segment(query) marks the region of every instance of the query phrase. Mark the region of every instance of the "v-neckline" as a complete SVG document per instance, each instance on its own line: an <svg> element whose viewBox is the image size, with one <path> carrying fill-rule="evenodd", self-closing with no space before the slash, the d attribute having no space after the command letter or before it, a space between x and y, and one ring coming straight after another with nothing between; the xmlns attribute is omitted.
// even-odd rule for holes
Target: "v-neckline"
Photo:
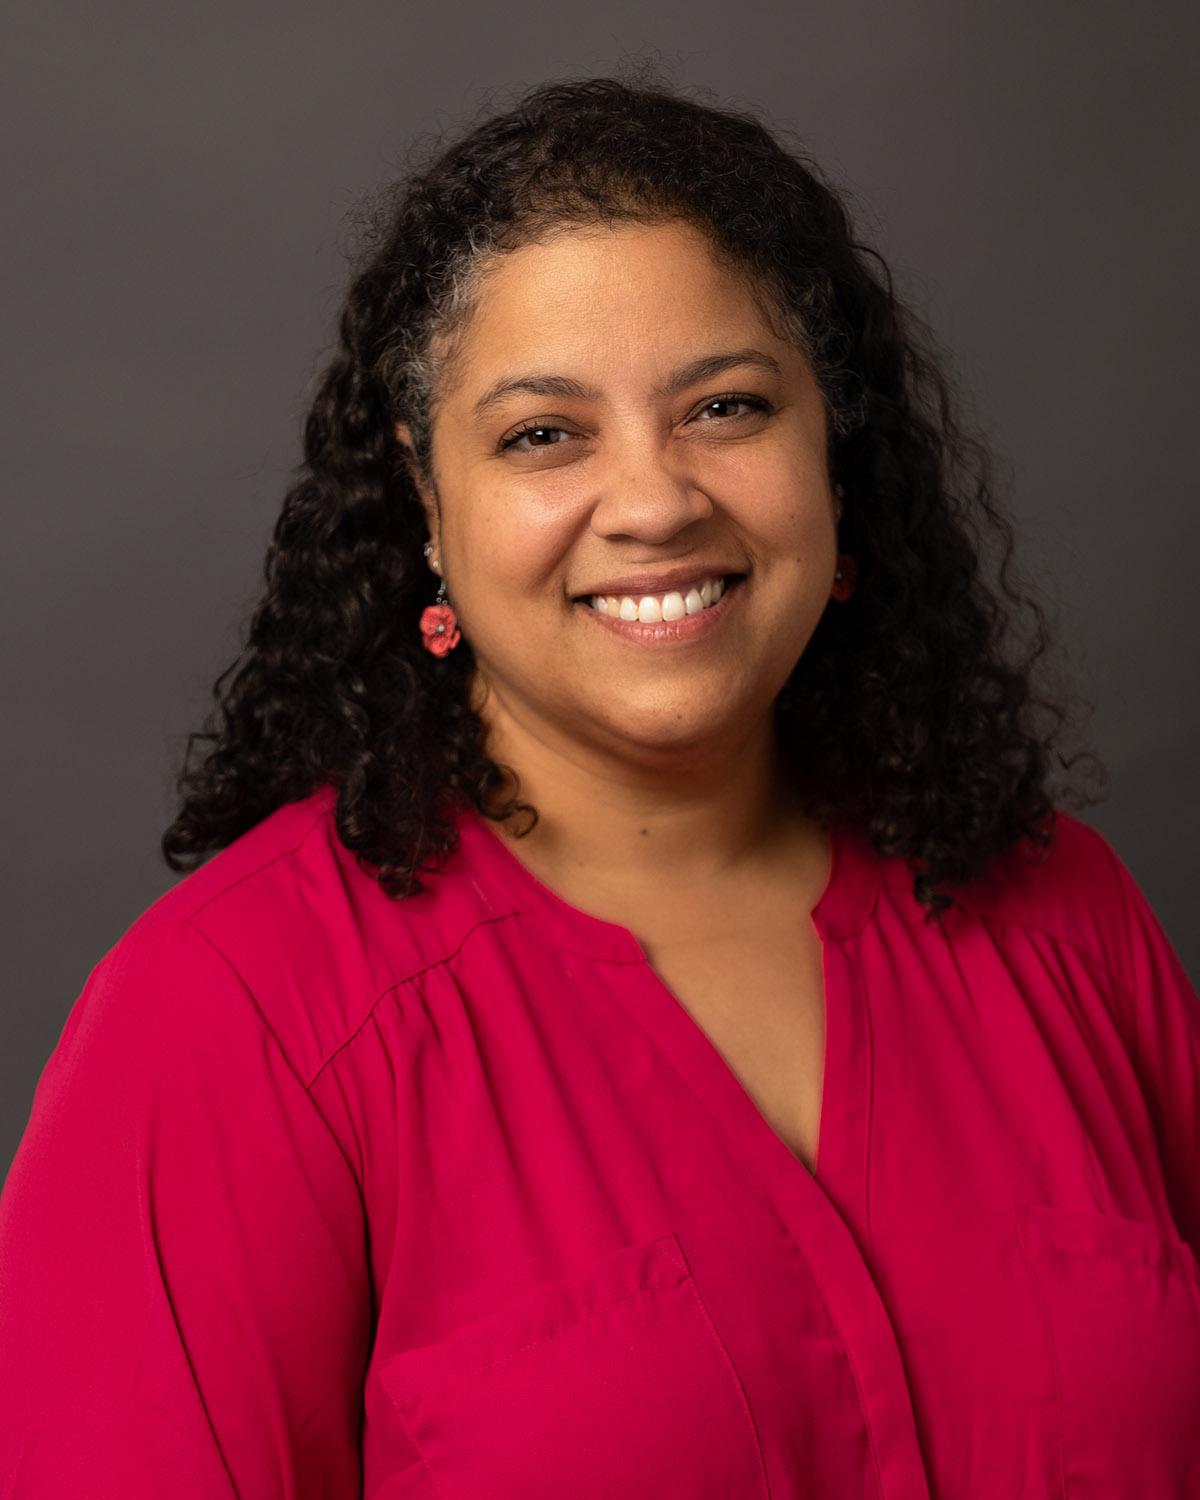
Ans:
<svg viewBox="0 0 1200 1500"><path fill-rule="evenodd" d="M779 1135L716 1044L654 966L642 942L630 928L588 912L568 902L526 866L487 817L465 802L458 809L457 825L471 869L484 877L486 894L526 913L555 943L593 958L636 966L644 976L637 1014L723 1127L735 1121L744 1151L771 1165L771 1176L800 1174L825 1187L843 1153L835 1148L847 1116L857 1118L858 1098L849 1075L853 1059L850 1031L856 1020L846 1010L855 1001L844 979L844 966L830 966L830 946L858 934L875 906L882 862L860 830L836 821L830 827L830 864L825 886L808 916L821 943L824 1015L824 1050L817 1142L811 1169Z"/></svg>
<svg viewBox="0 0 1200 1500"><path fill-rule="evenodd" d="M451 814L468 854L477 856L468 863L485 877L494 875L488 889L532 916L541 928L559 944L592 957L620 962L649 962L640 942L629 928L576 907L540 879L518 856L501 832L492 826L492 821L466 802L459 801ZM862 829L835 819L830 826L831 860L825 886L811 910L812 921L821 940L841 940L858 935L873 911L883 864Z"/></svg>
<svg viewBox="0 0 1200 1500"><path fill-rule="evenodd" d="M613 994L694 1096L728 1152L768 1199L816 1282L834 1329L847 1351L869 1348L873 1358L853 1370L875 1460L878 1493L929 1500L912 1402L895 1398L909 1387L896 1331L875 1272L869 1205L869 1170L873 1098L871 1024L857 939L874 913L886 864L857 825L833 825L831 867L825 889L810 914L822 942L826 1016L826 1048L817 1152L812 1173L775 1131L713 1042L655 971L632 931L572 906L534 875L474 808L461 802L457 823L466 864L458 867L496 917L524 913L543 937L570 952L627 968Z"/></svg>

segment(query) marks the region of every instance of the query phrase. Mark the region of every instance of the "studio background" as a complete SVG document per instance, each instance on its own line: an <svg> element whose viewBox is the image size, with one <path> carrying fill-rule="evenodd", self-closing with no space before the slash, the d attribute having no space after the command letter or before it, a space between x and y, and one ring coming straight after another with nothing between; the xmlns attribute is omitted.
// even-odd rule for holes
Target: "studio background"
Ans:
<svg viewBox="0 0 1200 1500"><path fill-rule="evenodd" d="M1196 458L1196 14L1194 6L1031 3L652 4L638 11L576 4L303 7L210 0L203 6L19 4L5 23L5 305L4 706L4 1002L0 1012L0 1173L6 1172L29 1113L36 1080L92 967L148 904L177 880L157 852L186 735L206 717L214 677L237 655L272 525L300 450L300 428L316 375L332 344L356 202L403 166L407 150L548 77L603 74L652 56L676 86L712 89L717 105L752 108L803 144L849 196L859 234L888 258L902 295L928 319L948 353L967 422L991 441L1019 531L1018 564L1050 608L1062 665L1094 711L1084 730L1112 777L1108 801L1082 815L1109 837L1142 886L1194 979L1200 971L1200 841Z"/></svg>

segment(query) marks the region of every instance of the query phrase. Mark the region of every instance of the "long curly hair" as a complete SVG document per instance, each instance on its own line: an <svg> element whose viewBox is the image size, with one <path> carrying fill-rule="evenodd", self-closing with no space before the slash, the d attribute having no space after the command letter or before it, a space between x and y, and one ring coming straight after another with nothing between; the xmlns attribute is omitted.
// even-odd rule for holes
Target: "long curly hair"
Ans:
<svg viewBox="0 0 1200 1500"><path fill-rule="evenodd" d="M551 81L532 88L371 196L354 219L362 239L339 320L339 338L304 422L303 451L267 549L264 587L237 659L217 678L206 728L190 734L177 780L178 812L160 842L168 866L187 871L279 807L332 783L338 837L393 899L421 891L420 869L452 852L456 838L448 798L464 798L488 818L538 820L513 769L489 758L483 722L468 702L474 660L469 640L441 659L422 649L418 621L432 582L421 551L428 534L414 479L433 490L431 432L440 390L493 258L572 225L685 221L703 229L715 255L745 277L768 324L805 353L825 400L831 474L845 492L837 546L857 559L857 584L851 601L828 608L775 703L776 732L812 816L855 822L882 855L905 857L928 921L954 902L947 888L968 883L1017 840L1048 845L1057 803L1084 806L1087 792L1050 782L1082 760L1106 779L1094 752L1062 753L1075 695L1032 686L1050 639L1042 604L1013 579L1013 528L995 497L994 461L985 442L962 428L944 356L927 324L899 300L883 256L857 240L845 202L811 158L752 112L726 109L668 86L645 62L619 76ZM394 433L402 419L414 440L407 460Z"/></svg>

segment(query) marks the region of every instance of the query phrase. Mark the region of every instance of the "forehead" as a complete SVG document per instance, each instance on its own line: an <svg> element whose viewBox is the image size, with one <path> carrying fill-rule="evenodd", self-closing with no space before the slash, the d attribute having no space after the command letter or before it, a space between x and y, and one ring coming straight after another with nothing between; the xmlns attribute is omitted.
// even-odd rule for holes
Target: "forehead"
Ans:
<svg viewBox="0 0 1200 1500"><path fill-rule="evenodd" d="M527 304L540 293L552 296L586 287L597 296L627 295L635 300L647 288L684 281L694 290L704 289L715 295L746 293L742 280L723 260L710 239L694 225L673 221L663 223L568 227L498 257L489 278L491 295L484 298L493 314Z"/></svg>
<svg viewBox="0 0 1200 1500"><path fill-rule="evenodd" d="M454 344L455 394L470 402L508 371L524 367L604 367L639 372L677 364L683 354L750 341L770 347L784 363L788 348L775 338L761 312L746 274L719 258L704 235L693 226L671 222L666 224L570 229L498 257L485 270L472 315Z"/></svg>

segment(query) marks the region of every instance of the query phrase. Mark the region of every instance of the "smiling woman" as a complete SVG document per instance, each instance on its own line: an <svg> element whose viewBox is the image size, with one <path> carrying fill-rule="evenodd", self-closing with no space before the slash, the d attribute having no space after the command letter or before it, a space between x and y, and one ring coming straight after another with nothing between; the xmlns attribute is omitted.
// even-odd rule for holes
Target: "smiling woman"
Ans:
<svg viewBox="0 0 1200 1500"><path fill-rule="evenodd" d="M430 474L415 461L413 424L396 423L436 556L475 663L471 695L487 724L489 752L520 768L535 803L549 826L556 794L592 798L597 780L621 776L629 811L659 821L672 800L694 797L707 822L718 802L728 823L699 863L735 854L760 819L775 819L776 737L769 710L794 669L831 598L840 510L829 471L824 400L802 351L771 331L744 276L731 274L695 227L669 221L584 229L576 225L510 251L491 269L469 325L458 335L457 377L441 384ZM592 834L609 852L572 845L569 860L597 880L623 863L622 836L611 825ZM670 861L680 889L698 869L683 856L695 830L663 821L654 836L653 855ZM525 848L550 853L549 827ZM569 789L559 765L575 766ZM604 604L573 607L600 595Z"/></svg>
<svg viewBox="0 0 1200 1500"><path fill-rule="evenodd" d="M218 719L193 739L163 853L187 878L141 914L91 972L46 1069L0 1205L0 1492L10 1500L356 1496L417 1500L738 1500L1183 1498L1200 1482L1200 1004L1165 933L1117 852L1082 820L1061 742L1068 714L1032 682L1047 641L1040 607L1011 584L1012 527L992 493L986 448L961 430L933 345L815 165L748 115L691 100L649 78L550 82L474 128L382 195L304 431L304 466L282 505L244 655L217 680Z"/></svg>

